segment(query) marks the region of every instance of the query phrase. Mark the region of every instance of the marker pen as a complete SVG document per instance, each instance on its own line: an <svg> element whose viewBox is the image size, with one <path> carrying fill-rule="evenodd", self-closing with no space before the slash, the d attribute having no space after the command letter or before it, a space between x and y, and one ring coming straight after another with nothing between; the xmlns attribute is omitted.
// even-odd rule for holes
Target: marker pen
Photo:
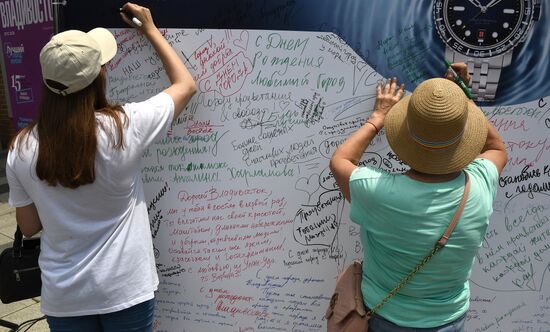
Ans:
<svg viewBox="0 0 550 332"><path fill-rule="evenodd" d="M137 18L130 13L131 12L126 11L121 8L118 10L122 13L129 19L137 26L140 27L142 26L142 22Z"/></svg>
<svg viewBox="0 0 550 332"><path fill-rule="evenodd" d="M473 97L469 88L466 84L453 68L451 67L451 63L445 59L444 60L444 61L447 67L450 71L455 79L456 82L461 88L465 93L469 99L472 99Z"/></svg>

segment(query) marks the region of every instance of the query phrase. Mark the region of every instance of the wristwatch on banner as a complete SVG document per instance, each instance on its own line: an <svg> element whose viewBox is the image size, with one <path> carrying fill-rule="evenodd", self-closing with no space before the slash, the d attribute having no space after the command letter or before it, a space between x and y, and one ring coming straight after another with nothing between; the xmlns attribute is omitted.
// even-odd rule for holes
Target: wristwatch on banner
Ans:
<svg viewBox="0 0 550 332"><path fill-rule="evenodd" d="M535 21L539 19L541 11L541 0L435 0L433 8L434 21L436 29L440 37L446 45L445 58L451 62L466 62L471 76L470 88L474 99L478 101L494 101L502 69L511 63L514 49L525 40Z"/></svg>

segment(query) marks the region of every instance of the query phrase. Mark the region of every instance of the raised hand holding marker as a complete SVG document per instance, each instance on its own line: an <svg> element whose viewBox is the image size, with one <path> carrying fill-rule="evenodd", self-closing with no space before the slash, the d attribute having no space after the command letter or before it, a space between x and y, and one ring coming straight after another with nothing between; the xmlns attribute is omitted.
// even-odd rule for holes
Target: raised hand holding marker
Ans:
<svg viewBox="0 0 550 332"><path fill-rule="evenodd" d="M458 74L451 66L451 64L448 60L444 59L446 65L449 70L453 76L456 82L461 88L465 93L469 99L472 99L473 97L469 88L466 84Z"/></svg>
<svg viewBox="0 0 550 332"><path fill-rule="evenodd" d="M140 27L142 26L142 22L137 18L130 13L131 12L126 11L121 8L119 8L119 11L123 14L137 26Z"/></svg>

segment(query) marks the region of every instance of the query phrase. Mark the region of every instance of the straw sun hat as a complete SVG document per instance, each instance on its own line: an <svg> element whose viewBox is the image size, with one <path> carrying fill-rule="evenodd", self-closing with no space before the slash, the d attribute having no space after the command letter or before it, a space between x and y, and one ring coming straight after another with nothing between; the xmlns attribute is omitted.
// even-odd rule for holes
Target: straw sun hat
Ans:
<svg viewBox="0 0 550 332"><path fill-rule="evenodd" d="M485 144L488 130L487 121L481 110L468 100L464 92L452 81L442 78L433 78L425 81L418 85L412 94L404 97L392 107L385 119L384 124L387 138L391 147L398 156L402 160L413 169L427 174L447 174L461 170L477 157Z"/></svg>

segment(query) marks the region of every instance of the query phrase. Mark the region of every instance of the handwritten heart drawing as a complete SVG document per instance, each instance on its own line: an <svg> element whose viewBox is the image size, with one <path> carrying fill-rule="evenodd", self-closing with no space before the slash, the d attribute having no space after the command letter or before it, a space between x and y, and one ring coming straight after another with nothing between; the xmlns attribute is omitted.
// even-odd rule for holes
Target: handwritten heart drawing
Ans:
<svg viewBox="0 0 550 332"><path fill-rule="evenodd" d="M283 112L284 111L289 107L290 103L289 101L281 101L279 102L279 106Z"/></svg>
<svg viewBox="0 0 550 332"><path fill-rule="evenodd" d="M303 177L298 179L295 185L296 190L304 192L308 194L308 203L309 203L311 196L320 188L319 179L319 174L312 174L309 178Z"/></svg>
<svg viewBox="0 0 550 332"><path fill-rule="evenodd" d="M340 227L344 201L343 197L338 190L333 190L321 194L318 201L314 204L302 204L300 208L296 213L293 223L293 236L296 242L306 246L319 246L332 247L337 237L338 231Z"/></svg>
<svg viewBox="0 0 550 332"><path fill-rule="evenodd" d="M240 35L239 39L235 39L233 42L233 45L246 51L248 46L249 38L249 34L247 30L243 30Z"/></svg>

